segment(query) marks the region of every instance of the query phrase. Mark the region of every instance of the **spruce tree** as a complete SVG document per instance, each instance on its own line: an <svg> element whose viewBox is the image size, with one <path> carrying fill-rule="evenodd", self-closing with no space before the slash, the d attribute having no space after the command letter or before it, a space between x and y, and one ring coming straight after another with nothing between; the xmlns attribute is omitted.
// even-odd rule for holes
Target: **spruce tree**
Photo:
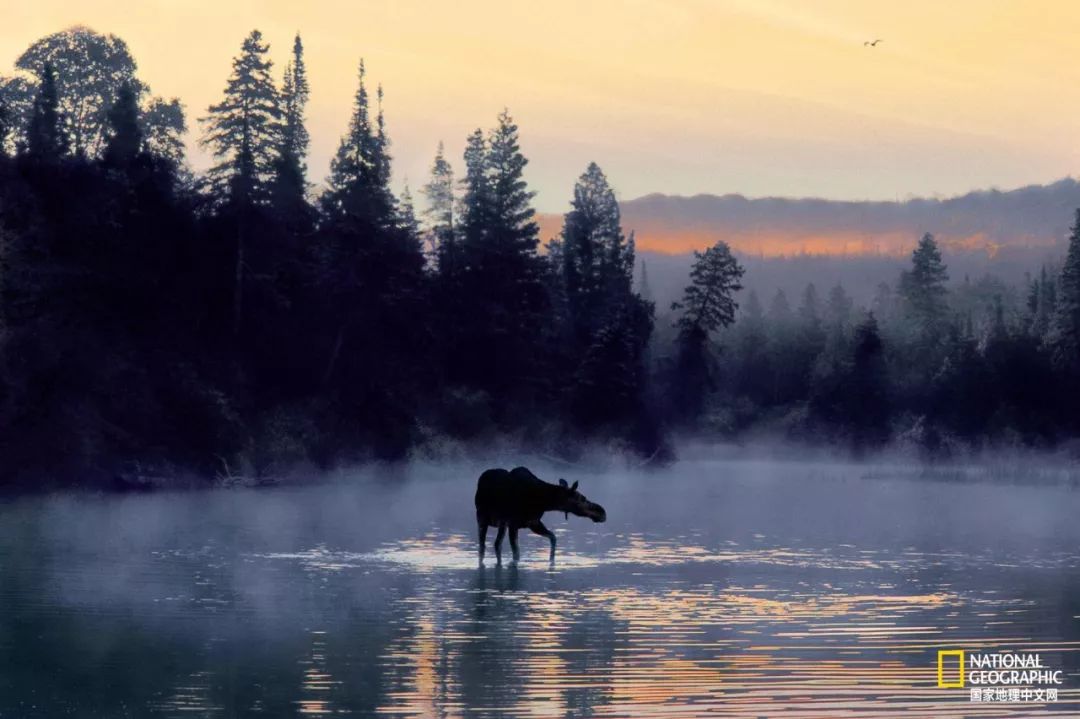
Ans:
<svg viewBox="0 0 1080 719"><path fill-rule="evenodd" d="M1078 208L1071 231L1065 261L1057 283L1056 304L1051 337L1052 357L1055 365L1075 381L1080 379L1080 210Z"/></svg>
<svg viewBox="0 0 1080 719"><path fill-rule="evenodd" d="M107 115L108 125L108 136L103 157L106 163L115 167L124 167L130 165L142 150L143 139L139 121L139 113L136 94L130 85L126 84L120 87L116 100Z"/></svg>
<svg viewBox="0 0 1080 719"><path fill-rule="evenodd" d="M699 337L703 339L710 333L733 323L738 305L734 299L734 293L742 289L740 281L744 271L725 242L720 241L703 253L695 251L695 262L691 270L691 284L686 287L681 301L672 304L672 311L683 310L675 325L681 338Z"/></svg>
<svg viewBox="0 0 1080 719"><path fill-rule="evenodd" d="M419 245L421 241L421 226L416 214L413 200L410 188L406 182L397 205L397 224L409 242Z"/></svg>
<svg viewBox="0 0 1080 719"><path fill-rule="evenodd" d="M947 310L946 302L948 273L933 235L925 233L912 255L912 268L901 275L899 292L904 304L904 309L909 319L915 323L917 333L925 335L938 335L942 329Z"/></svg>
<svg viewBox="0 0 1080 719"><path fill-rule="evenodd" d="M366 83L366 69L361 60L352 116L332 163L328 190L322 197L323 220L319 237L320 271L318 279L326 304L322 313L336 325L322 379L347 394L342 398L352 403L375 402L368 389L381 378L386 384L378 392L391 392L398 382L387 379L390 373L402 372L411 366L398 353L423 327L411 309L417 297L424 264L410 196L400 207L390 187L390 159L386 151L388 145L381 113L373 119ZM377 404L364 405L365 417L376 422Z"/></svg>
<svg viewBox="0 0 1080 719"><path fill-rule="evenodd" d="M382 132L373 121L365 78L367 72L361 59L358 70L358 86L348 130L340 143L336 154L331 163L331 172L328 181L329 189L323 199L324 209L332 217L351 216L352 220L374 229L384 229L394 224L394 197L389 185L389 159L385 152L386 144Z"/></svg>
<svg viewBox="0 0 1080 719"><path fill-rule="evenodd" d="M482 259L484 243L491 213L491 185L487 169L487 143L482 130L477 129L468 137L464 153L465 175L462 181L463 187L460 230L463 258L466 267L471 267Z"/></svg>
<svg viewBox="0 0 1080 719"><path fill-rule="evenodd" d="M853 302L842 285L838 283L830 290L826 305L826 320L829 332L834 333L846 330L850 323L853 306Z"/></svg>
<svg viewBox="0 0 1080 719"><path fill-rule="evenodd" d="M703 252L695 251L695 262L691 270L691 283L685 288L682 300L672 304L672 311L682 311L674 325L678 331L675 366L670 388L676 419L692 422L703 410L706 396L715 388L714 359L709 349L709 338L712 333L733 323L738 305L733 295L742 288L740 281L744 271L725 242L720 241Z"/></svg>
<svg viewBox="0 0 1080 719"><path fill-rule="evenodd" d="M559 300L564 304L565 321L568 326L561 335L569 340L562 349L567 368L563 374L573 379L568 389L577 423L587 429L628 419L641 404L644 387L644 355L651 334L653 306L632 292L634 256L633 242L623 234L618 203L606 178L595 162L590 164L575 185L571 209L565 216L561 240L553 244L551 255L558 258L561 272Z"/></svg>
<svg viewBox="0 0 1080 719"><path fill-rule="evenodd" d="M546 361L545 325L548 295L543 284L546 262L537 254L538 230L531 204L532 195L523 176L527 161L520 150L517 127L505 110L486 139L480 130L470 135L465 152L466 167L461 213L459 302L454 306L455 317L446 321L451 376L500 397L499 406L508 410L511 396L521 397L538 392L540 366Z"/></svg>
<svg viewBox="0 0 1080 719"><path fill-rule="evenodd" d="M572 334L579 343L587 344L596 328L605 321L605 313L625 301L632 283L633 251L622 233L619 207L613 191L597 163L591 163L575 185L571 209L565 216L562 237L563 278L572 327Z"/></svg>
<svg viewBox="0 0 1080 719"><path fill-rule="evenodd" d="M66 136L63 130L59 111L55 73L51 64L46 64L43 69L40 87L34 101L27 129L26 148L27 155L40 161L56 161L66 154L67 150Z"/></svg>
<svg viewBox="0 0 1080 719"><path fill-rule="evenodd" d="M430 253L435 259L439 272L450 271L453 264L452 260L455 228L454 206L455 200L453 171L449 162L445 159L443 143L440 141L432 167L429 181L423 188L423 193L428 205L424 212L431 241Z"/></svg>
<svg viewBox="0 0 1080 719"><path fill-rule="evenodd" d="M287 64L284 74L282 96L282 152L295 162L301 175L306 174L306 158L310 141L305 121L305 114L310 92L304 59L304 51L300 35L296 34L294 41L292 60Z"/></svg>
<svg viewBox="0 0 1080 719"><path fill-rule="evenodd" d="M201 119L205 129L201 144L210 149L218 162L207 172L220 197L244 205L258 204L266 201L281 140L281 114L278 93L270 74L272 63L267 57L268 49L259 30L253 30L243 42L240 55L234 59L232 72L227 82L222 101L209 107L207 116Z"/></svg>
<svg viewBox="0 0 1080 719"><path fill-rule="evenodd" d="M889 400L883 346L875 316L871 313L856 327L853 344L852 367L848 388L846 407L855 449L861 449L882 444L888 438Z"/></svg>
<svg viewBox="0 0 1080 719"><path fill-rule="evenodd" d="M538 244L538 228L531 202L535 193L529 190L523 175L528 161L520 151L518 129L506 109L498 116L498 123L489 135L486 165L490 181L491 201L491 213L488 228L490 246L505 257L520 260L520 269L524 272L537 272L540 264L534 260Z"/></svg>
<svg viewBox="0 0 1080 719"><path fill-rule="evenodd" d="M654 296L649 279L646 260L642 260L640 278L638 289L638 293L641 298L646 301L652 303L654 302Z"/></svg>
<svg viewBox="0 0 1080 719"><path fill-rule="evenodd" d="M281 115L280 138L275 165L272 191L274 204L278 211L288 221L294 221L307 215L307 203L305 197L307 188L306 169L306 159L309 143L309 137L305 124L305 110L309 95L309 89L303 55L303 46L298 33L294 40L292 60L285 67L281 97Z"/></svg>

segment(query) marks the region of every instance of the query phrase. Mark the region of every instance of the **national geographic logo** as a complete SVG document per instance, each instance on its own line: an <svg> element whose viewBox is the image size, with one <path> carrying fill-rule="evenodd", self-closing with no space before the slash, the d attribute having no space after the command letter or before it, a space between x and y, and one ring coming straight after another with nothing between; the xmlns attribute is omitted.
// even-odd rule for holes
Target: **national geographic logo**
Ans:
<svg viewBox="0 0 1080 719"><path fill-rule="evenodd" d="M1038 653L992 653L968 652L962 649L938 650L937 663L937 685L941 688L969 688L971 702L1056 702L1058 698L1058 688L1063 682L1063 672L1047 666Z"/></svg>
<svg viewBox="0 0 1080 719"><path fill-rule="evenodd" d="M939 650L937 664L937 677L938 687L943 688L963 688L965 685L965 670L964 663L965 651L961 649L956 650ZM952 664L952 658L955 658L956 672L956 678L952 681L946 680L946 666Z"/></svg>

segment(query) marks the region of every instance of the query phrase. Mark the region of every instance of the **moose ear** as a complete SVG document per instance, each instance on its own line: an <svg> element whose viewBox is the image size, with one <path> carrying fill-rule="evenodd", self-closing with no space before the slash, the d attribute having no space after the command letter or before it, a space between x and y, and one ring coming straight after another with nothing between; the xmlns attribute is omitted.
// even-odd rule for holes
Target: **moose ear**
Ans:
<svg viewBox="0 0 1080 719"><path fill-rule="evenodd" d="M570 486L571 491L576 491L578 486L578 481L575 481L571 487Z"/></svg>
<svg viewBox="0 0 1080 719"><path fill-rule="evenodd" d="M568 485L566 480L560 477L559 481L559 485L565 489Z"/></svg>

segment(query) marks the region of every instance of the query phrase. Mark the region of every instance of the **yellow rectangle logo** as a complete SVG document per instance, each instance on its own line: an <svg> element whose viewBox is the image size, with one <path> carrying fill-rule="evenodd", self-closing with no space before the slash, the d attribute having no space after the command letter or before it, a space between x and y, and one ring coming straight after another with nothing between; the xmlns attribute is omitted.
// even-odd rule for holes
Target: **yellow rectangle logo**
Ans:
<svg viewBox="0 0 1080 719"><path fill-rule="evenodd" d="M964 650L938 650L937 677L937 685L941 688L963 688L965 684L965 665L964 667L965 654ZM945 657L957 657L958 661L959 679L954 682L947 682L944 677L945 667Z"/></svg>

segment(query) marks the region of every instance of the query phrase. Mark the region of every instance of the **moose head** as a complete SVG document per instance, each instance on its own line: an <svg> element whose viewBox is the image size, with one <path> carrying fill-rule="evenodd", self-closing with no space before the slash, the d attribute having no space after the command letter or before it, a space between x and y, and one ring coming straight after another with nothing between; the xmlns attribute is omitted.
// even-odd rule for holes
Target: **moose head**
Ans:
<svg viewBox="0 0 1080 719"><path fill-rule="evenodd" d="M569 486L565 479L559 479L559 486L562 490L562 496L557 511L563 511L567 519L570 512L578 516L589 518L594 522L606 522L606 512L603 507L596 503L589 501L583 494L578 491L578 481Z"/></svg>

